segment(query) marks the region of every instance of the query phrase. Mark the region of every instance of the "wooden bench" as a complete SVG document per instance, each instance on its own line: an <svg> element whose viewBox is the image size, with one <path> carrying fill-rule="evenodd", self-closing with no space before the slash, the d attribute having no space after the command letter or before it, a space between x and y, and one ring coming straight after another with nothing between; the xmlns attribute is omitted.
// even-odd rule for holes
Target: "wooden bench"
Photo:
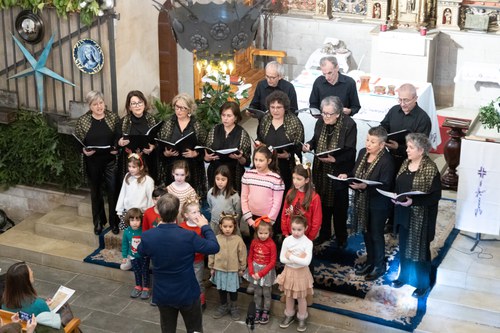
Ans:
<svg viewBox="0 0 500 333"><path fill-rule="evenodd" d="M81 320L80 319L75 317L64 327L64 332L67 333L78 333L79 331L79 326L81 322ZM3 325L11 323L11 319L14 314L14 313L0 309L0 317L3 323ZM23 331L27 330L26 329L26 322L20 321Z"/></svg>
<svg viewBox="0 0 500 333"><path fill-rule="evenodd" d="M278 63L283 63L283 58L287 56L285 51L273 50L257 49L253 47L249 47L236 53L234 57L234 70L232 75L242 77L245 84L252 84L248 91L248 98L240 99L240 105L242 108L248 105L252 99L258 82L265 78L265 68L255 68L255 57L261 56L274 58ZM198 62L195 54L193 59L194 67L194 95L195 99L200 99L201 97L203 83L202 79L206 72L204 69L198 70L196 63ZM231 85L233 91L237 91L238 86Z"/></svg>
<svg viewBox="0 0 500 333"><path fill-rule="evenodd" d="M16 92L5 90L0 90L0 123L4 124L8 124L14 122L17 117L17 112L19 108L18 96Z"/></svg>

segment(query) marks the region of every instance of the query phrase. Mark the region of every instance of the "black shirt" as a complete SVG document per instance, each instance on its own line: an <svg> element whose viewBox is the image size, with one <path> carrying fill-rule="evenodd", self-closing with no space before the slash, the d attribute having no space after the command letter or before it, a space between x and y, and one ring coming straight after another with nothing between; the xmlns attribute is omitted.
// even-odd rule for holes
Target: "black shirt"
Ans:
<svg viewBox="0 0 500 333"><path fill-rule="evenodd" d="M390 133L406 129L411 133L422 133L429 136L431 129L431 121L427 113L416 104L414 108L407 114L405 114L400 105L396 105L391 108L381 122L381 125ZM391 150L391 154L405 158L407 157L406 150L406 143L404 139L398 142L398 150Z"/></svg>
<svg viewBox="0 0 500 333"><path fill-rule="evenodd" d="M276 87L270 86L265 79L258 83L255 92L254 96L251 103L250 102L250 107L263 111L267 111L266 99L271 93L277 90L284 92L288 96L290 100L290 111L295 112L298 108L297 97L295 89L293 85L289 82L283 79L280 79Z"/></svg>
<svg viewBox="0 0 500 333"><path fill-rule="evenodd" d="M351 109L351 116L357 113L361 107L358 96L355 81L351 78L340 73L337 82L333 85L329 83L323 75L319 76L314 82L309 101L311 109L312 108L320 109L321 102L325 97L332 96L336 96L340 98L344 107Z"/></svg>

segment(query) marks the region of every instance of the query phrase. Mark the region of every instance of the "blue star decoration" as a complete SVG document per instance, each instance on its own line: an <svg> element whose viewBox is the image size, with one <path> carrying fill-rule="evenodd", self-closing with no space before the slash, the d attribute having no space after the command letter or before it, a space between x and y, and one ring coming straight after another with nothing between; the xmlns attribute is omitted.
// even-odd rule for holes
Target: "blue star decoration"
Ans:
<svg viewBox="0 0 500 333"><path fill-rule="evenodd" d="M12 35L15 42L23 53L25 57L31 65L31 68L28 68L21 72L8 78L9 79L25 77L31 75L35 75L40 112L43 112L44 106L44 75L51 77L57 80L70 85L75 86L74 84L53 71L49 69L45 66L47 61L48 56L52 46L55 34L53 34L44 49L40 57L37 61L27 49L23 46L21 42Z"/></svg>

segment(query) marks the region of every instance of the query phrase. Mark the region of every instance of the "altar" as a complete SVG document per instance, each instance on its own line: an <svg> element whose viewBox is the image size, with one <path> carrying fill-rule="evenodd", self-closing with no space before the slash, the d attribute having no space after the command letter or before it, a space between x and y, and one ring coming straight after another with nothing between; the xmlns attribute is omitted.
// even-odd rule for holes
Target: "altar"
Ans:
<svg viewBox="0 0 500 333"><path fill-rule="evenodd" d="M369 93L358 93L361 108L357 114L353 116L357 126L358 133L357 140L357 150L364 148L366 136L369 128L379 125L382 120L390 108L398 103L397 98L397 94L393 95ZM396 79L376 77L375 76L370 78L370 90L373 91L375 86L386 86L393 85L397 88L404 83L411 83L417 88L418 104L430 117L432 125L430 139L434 149L441 143L441 138L432 85L427 82L405 81ZM318 76L323 74L318 70L303 70L301 74L291 82L295 88L297 95L299 109L301 109L309 107L309 99L314 81ZM298 117L304 125L305 135L306 142L311 139L313 135L316 119L306 112L301 112ZM359 82L357 82L358 88L359 91Z"/></svg>

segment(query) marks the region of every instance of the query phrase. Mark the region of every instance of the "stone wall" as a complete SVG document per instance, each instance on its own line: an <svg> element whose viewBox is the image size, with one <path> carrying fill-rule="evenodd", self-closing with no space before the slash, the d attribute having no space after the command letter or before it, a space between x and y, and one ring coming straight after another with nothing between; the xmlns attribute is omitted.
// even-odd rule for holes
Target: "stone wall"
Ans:
<svg viewBox="0 0 500 333"><path fill-rule="evenodd" d="M474 62L498 64L498 55L500 55L500 34L482 34L459 31L441 31L438 37L436 58L433 83L437 106L454 106L474 108L484 104L495 96L500 96L500 85L494 83L454 82L455 75L466 62ZM286 62L286 75L291 79L299 75L305 64L309 55L316 49L320 47L326 37L333 37L343 40L352 53L351 60L351 70L357 68L363 58L360 69L366 72L370 72L372 37L370 31L377 25L357 22L326 20L316 20L311 18L282 16L273 18L270 48L288 51ZM411 62L408 66L412 66Z"/></svg>

